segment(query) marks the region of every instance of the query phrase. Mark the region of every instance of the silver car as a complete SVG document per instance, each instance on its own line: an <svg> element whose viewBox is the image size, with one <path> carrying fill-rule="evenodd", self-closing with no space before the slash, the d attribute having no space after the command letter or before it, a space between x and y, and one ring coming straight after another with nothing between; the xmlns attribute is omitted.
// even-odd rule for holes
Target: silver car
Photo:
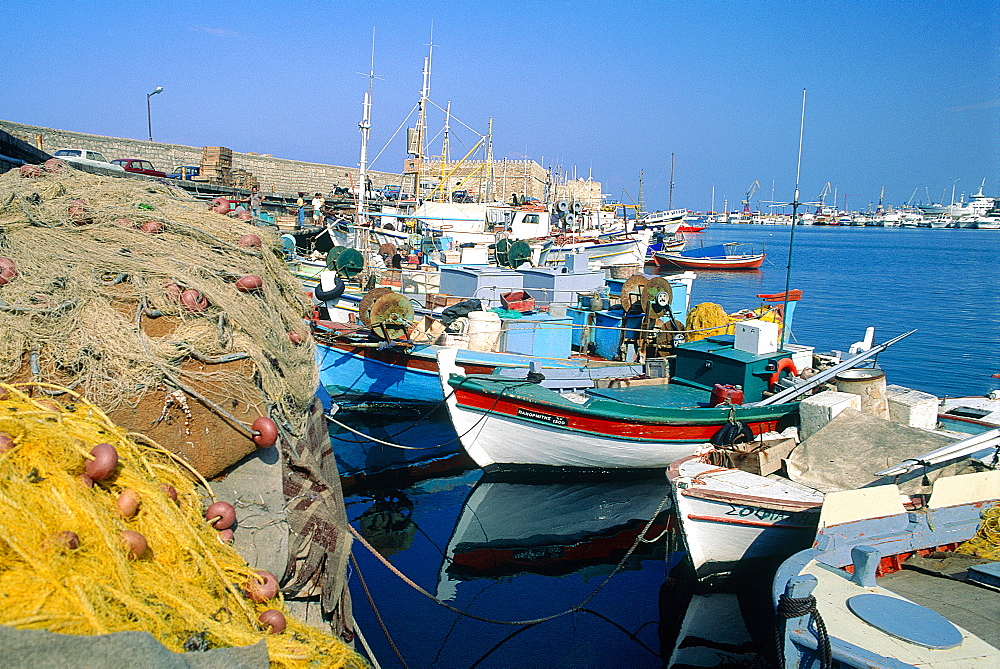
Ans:
<svg viewBox="0 0 1000 669"><path fill-rule="evenodd" d="M100 152L86 149L72 149L64 148L62 149L57 149L52 155L65 161L71 165L84 165L102 168L106 170L125 173L124 168L120 165L114 164L107 160Z"/></svg>

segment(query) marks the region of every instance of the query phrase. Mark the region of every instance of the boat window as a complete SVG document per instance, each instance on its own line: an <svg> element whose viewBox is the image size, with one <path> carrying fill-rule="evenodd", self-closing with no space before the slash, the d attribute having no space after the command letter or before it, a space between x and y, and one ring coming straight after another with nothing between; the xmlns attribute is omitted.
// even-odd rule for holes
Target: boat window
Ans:
<svg viewBox="0 0 1000 669"><path fill-rule="evenodd" d="M991 413L990 411L972 407L960 406L944 412L947 414L963 417L978 419L983 418Z"/></svg>
<svg viewBox="0 0 1000 669"><path fill-rule="evenodd" d="M527 214L524 219L524 223L533 225L537 225L539 222L539 218L538 214Z"/></svg>

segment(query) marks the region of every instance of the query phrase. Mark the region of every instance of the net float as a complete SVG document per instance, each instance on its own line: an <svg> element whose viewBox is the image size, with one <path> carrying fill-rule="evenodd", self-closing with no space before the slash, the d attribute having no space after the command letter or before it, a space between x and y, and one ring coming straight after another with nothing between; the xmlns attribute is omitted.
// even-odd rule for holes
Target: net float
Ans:
<svg viewBox="0 0 1000 669"><path fill-rule="evenodd" d="M253 217L251 213L244 211L242 211L237 214L237 218L242 221L250 221Z"/></svg>
<svg viewBox="0 0 1000 669"><path fill-rule="evenodd" d="M258 418L252 423L251 428L253 435L252 439L258 448L268 448L272 446L276 443L278 434L277 426L270 418L262 416Z"/></svg>
<svg viewBox="0 0 1000 669"><path fill-rule="evenodd" d="M35 178L44 176L45 172L39 166L30 164L20 165L19 171L22 178Z"/></svg>
<svg viewBox="0 0 1000 669"><path fill-rule="evenodd" d="M0 455L10 450L15 446L14 441L11 435L5 432L0 432Z"/></svg>
<svg viewBox="0 0 1000 669"><path fill-rule="evenodd" d="M227 198L217 197L211 201L210 210L221 214L228 214L230 209L230 202Z"/></svg>
<svg viewBox="0 0 1000 669"><path fill-rule="evenodd" d="M111 445L107 443L102 443L97 445L89 452L92 459L88 459L85 465L85 473L92 481L99 481L108 478L114 471L118 463L118 454L116 449Z"/></svg>
<svg viewBox="0 0 1000 669"><path fill-rule="evenodd" d="M280 634L286 627L286 617L279 611L272 608L261 613L258 619L265 627L270 627L270 634Z"/></svg>
<svg viewBox="0 0 1000 669"><path fill-rule="evenodd" d="M122 544L126 549L132 559L139 559L145 554L148 548L148 544L146 539L141 533L130 530L125 530L120 533L120 540Z"/></svg>
<svg viewBox="0 0 1000 669"><path fill-rule="evenodd" d="M141 226L140 231L147 233L154 234L163 232L163 224L159 221L149 221Z"/></svg>
<svg viewBox="0 0 1000 669"><path fill-rule="evenodd" d="M292 330L294 331L289 331L288 335L290 340L293 344L297 345L301 344L303 340L302 336L299 332Z"/></svg>
<svg viewBox="0 0 1000 669"><path fill-rule="evenodd" d="M122 517L129 518L133 516L137 513L141 499L139 493L131 489L125 489L119 496L116 501L116 508L118 512Z"/></svg>
<svg viewBox="0 0 1000 669"><path fill-rule="evenodd" d="M241 237L238 242L238 245L245 248L260 248L263 242L259 236L252 234L246 234Z"/></svg>
<svg viewBox="0 0 1000 669"><path fill-rule="evenodd" d="M244 276L235 282L236 289L243 293L260 292L263 288L263 280L260 276L251 274Z"/></svg>
<svg viewBox="0 0 1000 669"><path fill-rule="evenodd" d="M234 531L231 529L226 529L218 532L218 538L220 542L224 544L228 544L232 542L234 535Z"/></svg>
<svg viewBox="0 0 1000 669"><path fill-rule="evenodd" d="M67 162L58 158L49 158L44 163L43 168L48 172L53 173L57 173L69 166Z"/></svg>
<svg viewBox="0 0 1000 669"><path fill-rule="evenodd" d="M225 530L230 528L236 522L236 514L235 509L230 503L220 501L212 504L205 510L205 518L216 530Z"/></svg>
<svg viewBox="0 0 1000 669"><path fill-rule="evenodd" d="M169 300L174 301L179 301L184 291L184 289L174 283L165 283L164 288L164 293Z"/></svg>
<svg viewBox="0 0 1000 669"><path fill-rule="evenodd" d="M255 602L260 603L272 599L278 594L279 586L277 579L273 574L267 571L261 570L255 572L254 576L250 578L246 585L246 589L248 597Z"/></svg>
<svg viewBox="0 0 1000 669"><path fill-rule="evenodd" d="M200 312L205 310L209 306L209 302L201 292L194 289L186 289L181 294L180 301L183 306L190 311L195 312Z"/></svg>

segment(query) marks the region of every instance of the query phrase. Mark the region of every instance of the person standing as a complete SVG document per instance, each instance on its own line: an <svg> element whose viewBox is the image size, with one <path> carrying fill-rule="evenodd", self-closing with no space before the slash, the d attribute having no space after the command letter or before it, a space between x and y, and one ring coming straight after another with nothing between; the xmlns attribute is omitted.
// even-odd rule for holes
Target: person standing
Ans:
<svg viewBox="0 0 1000 669"><path fill-rule="evenodd" d="M321 194L317 192L312 200L314 223L321 226L323 219L322 207L324 206L325 202Z"/></svg>
<svg viewBox="0 0 1000 669"><path fill-rule="evenodd" d="M259 192L257 187L253 187L251 193L250 199L249 201L251 213L254 219L260 219L261 213L261 206L263 198L263 195Z"/></svg>
<svg viewBox="0 0 1000 669"><path fill-rule="evenodd" d="M296 204L297 206L297 228L301 229L304 225L305 202L304 197L304 192L299 192Z"/></svg>

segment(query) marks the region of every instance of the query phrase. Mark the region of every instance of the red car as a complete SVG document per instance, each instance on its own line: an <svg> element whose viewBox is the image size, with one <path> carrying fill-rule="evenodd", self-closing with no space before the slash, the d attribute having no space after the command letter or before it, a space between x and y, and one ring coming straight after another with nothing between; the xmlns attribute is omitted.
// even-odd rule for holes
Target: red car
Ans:
<svg viewBox="0 0 1000 669"><path fill-rule="evenodd" d="M149 176L165 178L167 175L163 172L155 169L152 163L146 160L136 159L116 159L110 162L121 166L125 171L134 173L143 174Z"/></svg>

